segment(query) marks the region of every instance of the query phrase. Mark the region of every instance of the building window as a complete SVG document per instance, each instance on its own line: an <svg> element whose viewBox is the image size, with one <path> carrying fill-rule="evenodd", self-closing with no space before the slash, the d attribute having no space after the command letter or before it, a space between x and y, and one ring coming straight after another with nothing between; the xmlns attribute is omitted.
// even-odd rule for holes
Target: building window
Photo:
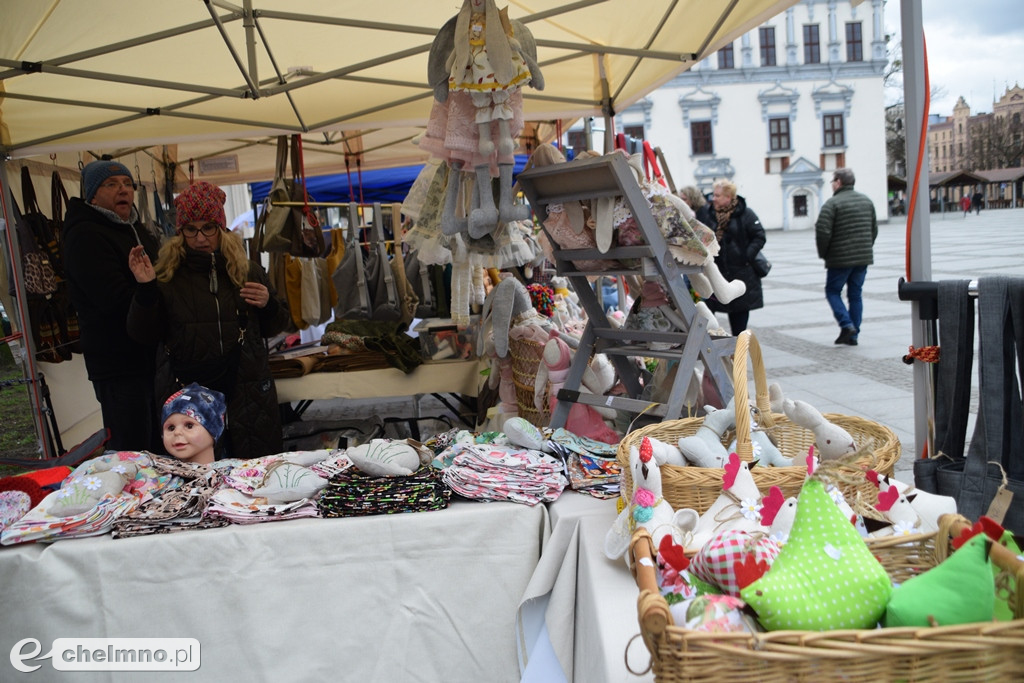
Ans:
<svg viewBox="0 0 1024 683"><path fill-rule="evenodd" d="M790 143L789 118L773 118L769 119L770 151L779 151L791 149Z"/></svg>
<svg viewBox="0 0 1024 683"><path fill-rule="evenodd" d="M815 64L820 63L820 50L819 29L819 25L803 25L804 59L804 64Z"/></svg>
<svg viewBox="0 0 1024 683"><path fill-rule="evenodd" d="M636 140L643 141L645 137L644 125L628 125L623 127L623 131L627 138L627 139L632 138Z"/></svg>
<svg viewBox="0 0 1024 683"><path fill-rule="evenodd" d="M847 62L863 62L862 26L860 22L851 22L846 25Z"/></svg>
<svg viewBox="0 0 1024 683"><path fill-rule="evenodd" d="M775 34L774 27L759 28L760 52L761 66L776 66L776 55Z"/></svg>
<svg viewBox="0 0 1024 683"><path fill-rule="evenodd" d="M801 194L799 195L794 195L793 200L793 211L794 217L806 217L808 214L808 204L806 195Z"/></svg>
<svg viewBox="0 0 1024 683"><path fill-rule="evenodd" d="M841 147L845 146L843 114L827 114L823 116L824 147L828 148Z"/></svg>
<svg viewBox="0 0 1024 683"><path fill-rule="evenodd" d="M713 154L711 123L710 121L695 121L690 124L691 133L692 151L692 155L709 154Z"/></svg>
<svg viewBox="0 0 1024 683"><path fill-rule="evenodd" d="M718 51L718 69L734 69L734 56L733 45L731 43Z"/></svg>

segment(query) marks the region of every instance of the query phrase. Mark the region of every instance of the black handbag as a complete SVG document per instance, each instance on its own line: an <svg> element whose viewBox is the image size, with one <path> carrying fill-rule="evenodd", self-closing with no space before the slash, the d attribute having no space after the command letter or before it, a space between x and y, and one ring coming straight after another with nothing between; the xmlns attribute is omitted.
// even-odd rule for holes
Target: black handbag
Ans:
<svg viewBox="0 0 1024 683"><path fill-rule="evenodd" d="M762 250L757 253L751 262L751 266L754 272L759 278L763 278L768 275L772 267L771 263L764 254Z"/></svg>

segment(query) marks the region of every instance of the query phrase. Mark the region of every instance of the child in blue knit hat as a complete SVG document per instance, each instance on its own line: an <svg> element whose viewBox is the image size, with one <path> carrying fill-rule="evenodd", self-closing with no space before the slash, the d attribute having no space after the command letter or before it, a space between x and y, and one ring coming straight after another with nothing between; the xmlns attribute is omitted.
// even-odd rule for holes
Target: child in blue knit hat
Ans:
<svg viewBox="0 0 1024 683"><path fill-rule="evenodd" d="M226 408L224 395L217 391L193 383L166 399L162 410L163 442L168 454L177 459L187 463L210 464L215 461L215 446L225 427Z"/></svg>

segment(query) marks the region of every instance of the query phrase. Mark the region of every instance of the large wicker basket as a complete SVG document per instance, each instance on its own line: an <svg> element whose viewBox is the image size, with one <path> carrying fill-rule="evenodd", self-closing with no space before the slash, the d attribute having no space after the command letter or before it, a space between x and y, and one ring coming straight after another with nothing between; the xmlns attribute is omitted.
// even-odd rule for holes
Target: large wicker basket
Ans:
<svg viewBox="0 0 1024 683"><path fill-rule="evenodd" d="M1004 547L993 544L991 558L1002 570L996 586L1018 586L1009 593L1015 620L928 628L908 627L815 632L791 630L752 634L698 632L674 625L669 606L659 591L653 562L654 550L650 535L642 528L635 532L631 543L632 565L639 591L638 616L641 634L651 656L651 666L657 683L691 682L770 683L785 681L872 683L886 681L1020 681L1024 642L1024 564ZM866 540L869 546L894 581L901 582L938 564L948 553L949 541L968 521L947 514L938 533Z"/></svg>
<svg viewBox="0 0 1024 683"><path fill-rule="evenodd" d="M778 486L785 497L797 496L806 476L805 456L815 440L811 431L793 423L784 415L771 413L765 369L758 340L748 329L737 337L733 366L734 404L737 414L735 436L737 453L743 461L751 461L753 452L750 437L750 421L744 409L748 404L748 356L752 363L756 394L755 398L761 426L766 429L784 456L793 458L800 464L789 467L756 467L750 471L761 492L767 492L771 486ZM724 469L662 465L662 496L676 509L691 508L703 514L721 494ZM900 442L892 430L873 421L861 417L830 413L824 417L848 431L860 447L871 444L871 453L858 461L860 465L890 476L901 454ZM616 454L624 473L623 495L628 497L632 490L629 456L631 446L638 446L645 435L675 445L680 437L693 435L703 423L703 417L696 417L655 423L630 432L621 441ZM858 491L868 499L877 495L877 489L866 479L855 488L841 483L840 487L848 499L855 498ZM722 437L723 445L728 446L734 436L731 431Z"/></svg>
<svg viewBox="0 0 1024 683"><path fill-rule="evenodd" d="M547 427L550 422L550 413L548 409L537 410L534 404L536 374L542 360L544 345L528 339L509 339L509 353L512 359L512 368L518 411L518 415L537 427Z"/></svg>

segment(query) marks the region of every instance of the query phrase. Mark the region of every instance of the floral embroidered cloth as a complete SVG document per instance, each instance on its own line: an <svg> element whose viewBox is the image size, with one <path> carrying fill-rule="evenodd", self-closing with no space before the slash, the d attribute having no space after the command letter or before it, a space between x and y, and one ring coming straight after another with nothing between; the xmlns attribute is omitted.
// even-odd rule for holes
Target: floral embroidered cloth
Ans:
<svg viewBox="0 0 1024 683"><path fill-rule="evenodd" d="M152 456L148 453L123 451L108 453L84 462L65 479L60 489L46 496L42 502L0 534L0 543L7 545L32 541L46 541L104 534L110 530L115 520L133 510L169 483L171 475L159 473L153 466ZM99 492L106 486L100 476L110 473L120 474L132 472L131 478L127 477L119 491L105 493L92 504L89 496ZM51 512L64 508L63 503L72 498L90 505L84 512L63 516Z"/></svg>

